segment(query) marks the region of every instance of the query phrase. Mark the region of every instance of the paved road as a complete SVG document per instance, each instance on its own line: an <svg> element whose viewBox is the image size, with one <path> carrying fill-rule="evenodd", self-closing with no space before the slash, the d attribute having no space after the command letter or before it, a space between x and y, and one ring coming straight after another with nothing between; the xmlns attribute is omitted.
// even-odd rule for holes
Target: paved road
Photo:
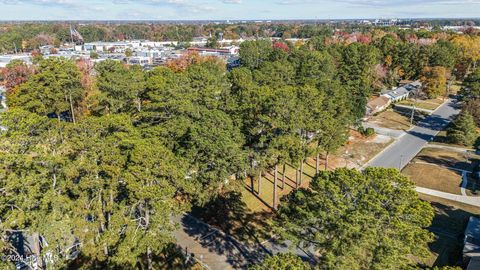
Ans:
<svg viewBox="0 0 480 270"><path fill-rule="evenodd" d="M437 109L434 113L418 123L418 125L409 131L403 136L369 162L367 166L378 167L403 169L420 151L423 147L437 135L460 111L455 99L450 99Z"/></svg>

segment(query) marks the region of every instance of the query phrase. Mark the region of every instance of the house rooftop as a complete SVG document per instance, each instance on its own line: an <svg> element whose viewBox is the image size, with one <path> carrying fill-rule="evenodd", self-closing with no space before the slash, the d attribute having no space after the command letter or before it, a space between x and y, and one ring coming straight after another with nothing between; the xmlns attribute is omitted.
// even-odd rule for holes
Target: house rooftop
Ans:
<svg viewBox="0 0 480 270"><path fill-rule="evenodd" d="M480 255L480 218L477 218L472 216L469 220L465 233L463 253L466 256L476 255Z"/></svg>
<svg viewBox="0 0 480 270"><path fill-rule="evenodd" d="M384 96L380 96L372 100L367 103L367 107L372 108L370 109L375 109L380 107L385 106L389 104L389 98Z"/></svg>
<svg viewBox="0 0 480 270"><path fill-rule="evenodd" d="M408 84L402 86L390 91L383 94L382 96L384 96L392 100L394 100L401 97L406 95L409 94L412 90L420 88L422 86L421 82L417 81L415 81Z"/></svg>

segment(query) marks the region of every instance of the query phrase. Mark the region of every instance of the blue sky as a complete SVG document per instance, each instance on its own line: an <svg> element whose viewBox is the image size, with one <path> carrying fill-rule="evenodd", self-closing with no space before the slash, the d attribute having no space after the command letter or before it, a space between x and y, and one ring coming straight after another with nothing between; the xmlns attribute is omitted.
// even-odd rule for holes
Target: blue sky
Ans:
<svg viewBox="0 0 480 270"><path fill-rule="evenodd" d="M381 18L434 17L480 17L480 0L333 0L193 0L0 0L0 20L142 20L205 20L212 19L216 20L225 19L334 19L357 18Z"/></svg>

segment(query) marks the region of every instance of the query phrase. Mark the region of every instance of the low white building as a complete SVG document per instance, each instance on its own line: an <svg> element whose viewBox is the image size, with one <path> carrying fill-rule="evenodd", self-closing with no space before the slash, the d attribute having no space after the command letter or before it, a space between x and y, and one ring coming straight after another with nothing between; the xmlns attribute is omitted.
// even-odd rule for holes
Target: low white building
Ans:
<svg viewBox="0 0 480 270"><path fill-rule="evenodd" d="M148 57L135 56L133 57L128 58L127 63L131 65L139 65L144 66L152 64L152 58Z"/></svg>
<svg viewBox="0 0 480 270"><path fill-rule="evenodd" d="M18 55L18 54L16 55L0 55L0 68L3 68L7 66L11 61L15 60L19 60L23 61L28 64L31 64L31 56L28 54L24 54Z"/></svg>
<svg viewBox="0 0 480 270"><path fill-rule="evenodd" d="M381 96L388 98L391 102L396 102L407 99L409 97L413 90L421 89L422 85L419 81L414 81L414 82L407 84L390 91L383 94Z"/></svg>

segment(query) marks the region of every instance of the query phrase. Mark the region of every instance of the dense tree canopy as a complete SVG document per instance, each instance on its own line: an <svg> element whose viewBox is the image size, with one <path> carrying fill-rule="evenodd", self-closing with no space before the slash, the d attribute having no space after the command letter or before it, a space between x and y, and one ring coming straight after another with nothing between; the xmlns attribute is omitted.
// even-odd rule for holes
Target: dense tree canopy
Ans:
<svg viewBox="0 0 480 270"><path fill-rule="evenodd" d="M57 268L69 262L70 251L80 250L80 260L87 259L85 269L102 265L126 265L133 268L141 257L150 254L160 254L171 240L170 233L174 228L169 217L183 208L175 196L180 189L188 191L189 187L185 180L185 168L170 150L151 139L142 139L139 133L132 125L128 116L122 115L88 118L75 125L65 125L58 131L49 119L19 110L14 110L3 116L1 125L9 129L1 135L2 149L0 175L2 175L0 185L2 192L2 235L9 235L15 231L22 231L38 243L41 236L48 244L34 255L41 256L53 251L60 259L54 262ZM6 242L2 242L2 249L11 249Z"/></svg>
<svg viewBox="0 0 480 270"><path fill-rule="evenodd" d="M472 99L476 99L480 98L480 69L477 69L472 73L467 76L463 82L461 91L459 93L461 100L467 101Z"/></svg>
<svg viewBox="0 0 480 270"><path fill-rule="evenodd" d="M40 61L36 68L36 73L30 77L24 84L19 85L17 90L11 92L7 97L10 106L15 107L19 107L31 112L46 116L53 115L60 118L62 113L67 113L70 118L75 122L75 111L80 105L85 95L85 91L82 87L81 80L81 74L78 68L72 61L61 58L50 58Z"/></svg>
<svg viewBox="0 0 480 270"><path fill-rule="evenodd" d="M133 66L129 67L117 61L107 60L96 65L95 69L97 73L97 85L99 92L98 96L94 97L96 103L98 103L97 107L92 109L98 113L115 113L137 111L141 111L142 107L142 96L145 90L145 83L144 74L140 66Z"/></svg>
<svg viewBox="0 0 480 270"><path fill-rule="evenodd" d="M307 270L311 269L308 263L302 261L302 259L296 255L291 253L280 253L266 258L261 264L248 268L254 270Z"/></svg>
<svg viewBox="0 0 480 270"><path fill-rule="evenodd" d="M447 130L447 138L453 143L459 144L467 146L472 146L475 142L478 137L477 127L474 119L471 114L467 111L460 114L451 125Z"/></svg>
<svg viewBox="0 0 480 270"><path fill-rule="evenodd" d="M426 244L432 240L432 235L424 228L430 225L434 214L433 210L429 204L420 200L414 189L414 184L404 176L394 169L367 168L363 173L355 170L339 169L333 172L321 172L312 182L309 189L301 189L290 194L281 204L277 221L275 226L282 236L306 247L313 247L318 255L320 269L398 269L410 264L409 255L424 256L428 254Z"/></svg>

